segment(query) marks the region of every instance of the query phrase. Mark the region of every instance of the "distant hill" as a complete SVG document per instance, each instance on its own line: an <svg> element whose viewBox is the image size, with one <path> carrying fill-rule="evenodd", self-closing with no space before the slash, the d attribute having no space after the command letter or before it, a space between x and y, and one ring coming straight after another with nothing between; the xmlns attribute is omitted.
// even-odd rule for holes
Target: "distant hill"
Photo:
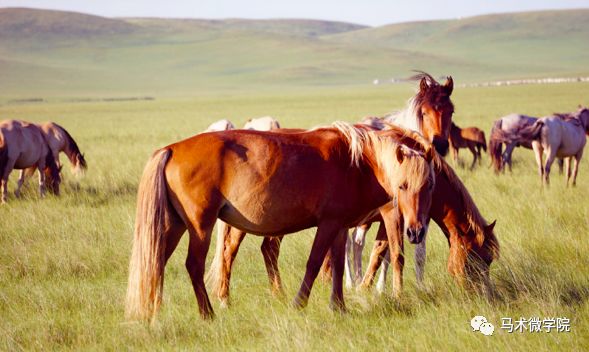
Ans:
<svg viewBox="0 0 589 352"><path fill-rule="evenodd" d="M458 82L554 76L589 75L589 26L585 26L589 10L551 11L480 16L455 20L402 23L373 28L349 23L315 20L283 19L261 20L230 19L224 20L133 18L107 18L70 12L24 9L0 9L0 96L59 95L63 96L126 95L171 95L220 90L276 89L294 87L370 84L375 77L383 80L409 76L412 69L423 69L437 75L452 74Z"/></svg>

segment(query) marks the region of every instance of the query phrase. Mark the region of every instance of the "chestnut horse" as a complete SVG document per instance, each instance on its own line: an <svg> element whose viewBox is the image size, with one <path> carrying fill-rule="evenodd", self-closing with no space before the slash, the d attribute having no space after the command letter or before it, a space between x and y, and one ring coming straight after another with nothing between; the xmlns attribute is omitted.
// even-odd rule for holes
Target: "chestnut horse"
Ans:
<svg viewBox="0 0 589 352"><path fill-rule="evenodd" d="M434 143L437 151L442 154L447 153L448 145L448 138L451 120L454 109L450 96L453 90L453 81L450 76L444 84L440 84L429 74L422 72L412 78L420 81L418 93L408 101L407 107L403 110L390 115L384 118L372 117L366 118L361 122L375 129L382 129L391 123L420 132L430 141ZM217 245L223 248L217 248L212 267L220 270L209 272L208 278L223 306L227 303L229 295L229 286L231 267L240 245L242 238L225 235L224 240L218 239ZM279 243L274 243L262 250L270 280L273 294L281 291L281 283L277 263L277 258L279 254ZM359 243L349 241L346 252L348 252L349 244L353 242L355 258L360 258L360 264L356 265L358 282L361 278L361 254L364 242ZM425 265L425 241L421 241L416 252L416 257L420 258L420 269ZM348 259L346 263L347 273L350 273ZM351 282L347 275L346 283Z"/></svg>
<svg viewBox="0 0 589 352"><path fill-rule="evenodd" d="M470 168L472 171L478 159L479 165L480 165L482 157L481 156L481 149L487 151L485 135L483 131L476 127L461 128L452 122L451 127L449 140L450 144L450 149L452 153L455 163L459 163L459 158L458 156L460 148L468 148L474 157Z"/></svg>
<svg viewBox="0 0 589 352"><path fill-rule="evenodd" d="M87 168L87 163L77 144L73 138L66 129L54 122L47 122L37 125L43 133L49 147L55 160L57 167L61 170L62 166L59 157L59 152L64 152L72 165L72 172L75 174L83 174ZM20 171L19 179L15 193L20 195L20 190L26 178L32 176L35 171L35 167L31 167ZM49 182L53 179L50 173L46 173L46 177Z"/></svg>
<svg viewBox="0 0 589 352"><path fill-rule="evenodd" d="M273 294L278 294L282 292L282 288L281 279L278 273L277 260L272 260L268 261L267 258L277 257L283 236L266 236L262 242L261 249L268 270L268 274ZM205 280L209 285L213 287L215 292L228 292L228 285L230 278L229 259L223 260L222 256L215 256ZM219 219L216 224L217 228L217 240L215 253L219 252L224 253L226 246L230 252L232 247L239 246L247 233L229 225ZM263 131L272 131L280 128L279 122L273 118L268 116L259 118L249 119L244 126L244 129ZM219 131L234 129L233 124L227 120L221 120L210 125L206 132L213 132L215 128L219 128ZM227 280L218 281L211 273L216 273L216 276L226 276ZM228 305L228 300L221 300L221 306L224 307ZM217 296L223 296L221 293Z"/></svg>
<svg viewBox="0 0 589 352"><path fill-rule="evenodd" d="M59 169L42 131L38 126L24 121L11 120L0 121L0 180L2 193L1 198L2 203L6 203L8 191L8 181L10 173L13 169L26 169L33 166L39 170L39 190L41 197L44 197L46 185L46 174L49 173L52 177L49 187L55 194L59 194L59 184L61 180L59 174Z"/></svg>
<svg viewBox="0 0 589 352"><path fill-rule="evenodd" d="M488 224L481 215L472 198L458 177L444 160L435 168L436 178L429 215L438 225L446 236L450 247L450 253L448 259L448 271L459 283L463 283L467 280L475 284L481 284L483 289L489 289L489 267L493 260L499 258L499 243L493 232L495 222ZM377 234L377 238L370 257L370 261L360 287L367 288L371 286L377 270L390 247L387 237L381 225ZM393 290L397 295L401 288L402 279L403 259L402 253L403 248L402 244L397 247L390 259L394 270L394 277ZM380 292L383 286L386 273L383 268L378 284Z"/></svg>
<svg viewBox="0 0 589 352"><path fill-rule="evenodd" d="M202 318L209 318L214 316L204 283L205 261L212 229L217 218L248 233L273 236L296 232L314 226L318 227L307 265L305 276L294 302L295 306L303 308L306 304L313 284L328 249L332 250L333 279L331 307L345 310L342 285L346 229L361 222L386 203L409 196L414 205L404 217L416 220L408 226L415 231L423 226L421 213L428 212L434 178L432 159L437 157L430 144L419 135L400 128L376 132L336 122L332 127L297 133L264 132L239 130L200 134L156 151L146 165L138 190L138 203L126 303L126 314L129 318L152 319L160 306L162 294L164 267L186 229L189 234L189 248L186 263ZM402 139L412 141L424 154L409 152L397 142Z"/></svg>

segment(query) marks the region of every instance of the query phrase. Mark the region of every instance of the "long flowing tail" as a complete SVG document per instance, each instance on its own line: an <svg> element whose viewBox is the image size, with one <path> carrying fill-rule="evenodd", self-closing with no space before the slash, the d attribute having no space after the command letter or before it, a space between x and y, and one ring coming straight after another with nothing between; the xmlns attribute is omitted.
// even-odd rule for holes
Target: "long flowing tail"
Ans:
<svg viewBox="0 0 589 352"><path fill-rule="evenodd" d="M5 172L5 168L8 161L8 149L7 145L3 143L2 136L1 134L0 137L0 180Z"/></svg>
<svg viewBox="0 0 589 352"><path fill-rule="evenodd" d="M222 279L224 267L224 257L225 241L225 237L228 232L228 225L224 222L220 220L217 220L217 236L215 253L209 270L206 275L205 279L206 283L212 291L218 296L222 285Z"/></svg>
<svg viewBox="0 0 589 352"><path fill-rule="evenodd" d="M164 169L171 154L170 150L164 149L156 152L146 165L138 189L137 209L132 251L129 269L129 277L126 301L126 317L130 319L149 320L154 318L161 304L165 259L165 249L164 228L169 210Z"/></svg>

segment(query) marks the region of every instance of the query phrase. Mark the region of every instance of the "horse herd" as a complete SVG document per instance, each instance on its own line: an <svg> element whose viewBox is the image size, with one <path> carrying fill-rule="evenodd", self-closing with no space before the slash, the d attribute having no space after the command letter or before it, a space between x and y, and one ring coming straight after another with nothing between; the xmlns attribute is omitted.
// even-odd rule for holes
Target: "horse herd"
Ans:
<svg viewBox="0 0 589 352"><path fill-rule="evenodd" d="M454 83L450 76L442 85L426 72L412 77L420 82L418 91L403 110L381 118L369 117L354 125L341 122L308 130L283 128L271 117L251 120L240 130L227 120L217 121L204 132L155 151L147 163L140 180L126 301L126 316L131 319L153 320L161 304L165 266L186 231L189 237L186 264L202 318L214 317L205 282L223 305L228 305L231 269L241 243L247 233L264 236L261 249L273 293L283 292L278 262L282 237L312 227L317 227L303 280L293 304L301 308L306 305L314 282L322 266L330 268L332 280L331 308L345 311L343 292L345 275L347 286L370 287L383 260L393 266L393 295L399 298L402 288L404 236L416 246L415 255L417 282L422 284L426 254L426 236L431 218L440 227L449 244L448 271L460 283L489 294L491 289L489 274L490 265L499 255L499 244L494 232L494 223L487 223L460 179L443 158L450 148L456 160L459 148L469 148L473 154L472 169L486 148L484 133L476 128L459 129L452 121L454 107L451 98ZM8 175L13 168L20 169L19 190L26 175L38 169L40 193L44 194L45 183L58 195L60 176L59 151L65 152L77 172L86 169L86 162L73 138L59 125L52 123L41 125L12 120L0 122L0 174L2 178L2 202L6 201ZM515 117L505 117L494 124L489 145L493 165L498 172L511 165L511 153L515 146L532 146L537 153L547 152L548 160L541 172L546 183L553 158L575 157L573 185L589 125L589 110L584 108L575 113L533 120L523 116L521 124L514 124ZM363 274L361 257L368 228L374 223L379 226L367 271ZM205 263L215 223L218 231L214 258L205 280ZM384 269L377 287L384 288Z"/></svg>

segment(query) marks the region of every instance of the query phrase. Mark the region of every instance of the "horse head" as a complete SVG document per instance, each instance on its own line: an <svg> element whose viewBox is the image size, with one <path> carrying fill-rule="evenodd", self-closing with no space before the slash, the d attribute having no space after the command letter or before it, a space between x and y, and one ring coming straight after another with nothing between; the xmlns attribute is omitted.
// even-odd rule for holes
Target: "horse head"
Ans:
<svg viewBox="0 0 589 352"><path fill-rule="evenodd" d="M576 114L577 118L579 119L583 126L587 135L589 135L589 110L587 107L579 106L579 109Z"/></svg>
<svg viewBox="0 0 589 352"><path fill-rule="evenodd" d="M419 91L415 98L415 107L419 119L420 131L429 141L433 143L437 151L442 155L447 155L449 145L448 141L452 116L454 112L454 106L450 98L453 91L453 80L451 76L447 77L445 84L438 83L432 76L424 72L421 72L411 78L420 80Z"/></svg>
<svg viewBox="0 0 589 352"><path fill-rule="evenodd" d="M410 242L416 244L422 242L427 232L430 216L429 214L430 210L433 191L435 183L435 175L432 161L435 151L430 147L423 153L408 148L400 144L396 149L396 160L399 165L399 172L402 174L398 184L398 189L396 193L397 206L403 219L404 228L402 233L406 234Z"/></svg>

